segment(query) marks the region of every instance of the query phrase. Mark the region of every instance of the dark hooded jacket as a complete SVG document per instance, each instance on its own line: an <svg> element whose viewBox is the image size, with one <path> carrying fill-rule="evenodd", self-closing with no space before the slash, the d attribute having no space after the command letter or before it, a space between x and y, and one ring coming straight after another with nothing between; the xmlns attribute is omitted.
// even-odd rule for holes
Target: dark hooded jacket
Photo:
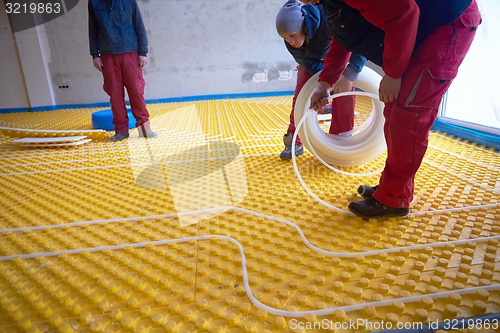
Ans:
<svg viewBox="0 0 500 333"><path fill-rule="evenodd" d="M303 29L305 33L306 40L301 48L295 48L285 41L285 44L287 48L297 62L301 66L313 75L323 68L322 60L324 59L326 55L332 39L326 34L326 22L322 6L318 5L312 5L308 4L301 7L304 18L304 24Z"/></svg>
<svg viewBox="0 0 500 333"><path fill-rule="evenodd" d="M413 49L417 48L428 35L438 28L452 22L459 17L464 10L469 6L472 0L392 0L394 11L389 13L374 0L320 0L326 16L328 34L332 35L336 42L347 51L361 54L378 65L382 66L386 74L393 77L401 77L406 67ZM478 24L481 20L478 12L474 17L466 18L472 21L471 25ZM389 68L386 63L388 59L392 60L390 66L396 69ZM391 42L391 48L387 49L387 41Z"/></svg>

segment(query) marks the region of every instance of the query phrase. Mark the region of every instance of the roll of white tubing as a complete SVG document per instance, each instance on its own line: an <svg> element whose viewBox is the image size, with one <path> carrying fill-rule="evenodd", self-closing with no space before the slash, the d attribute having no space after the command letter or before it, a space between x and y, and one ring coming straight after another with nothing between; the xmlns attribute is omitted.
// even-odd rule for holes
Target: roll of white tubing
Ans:
<svg viewBox="0 0 500 333"><path fill-rule="evenodd" d="M319 157L330 165L345 166L354 166L364 164L372 161L385 152L386 148L385 140L383 130L384 121L383 110L383 103L377 98L372 98L373 109L368 118L362 125L357 127L350 131L336 135L327 133L320 128L317 119L317 112L310 112L304 124L299 130L298 134L302 141L304 146L309 150L314 150ZM294 110L294 116L295 122L297 125L309 109L310 99L317 85L318 81L319 73L317 73L308 80L299 93ZM375 71L365 66L354 83L354 87L373 95L378 96L378 89L381 78ZM362 95L362 93L354 93L358 95ZM332 110L332 116L334 116L334 110ZM303 132L307 130L307 135Z"/></svg>

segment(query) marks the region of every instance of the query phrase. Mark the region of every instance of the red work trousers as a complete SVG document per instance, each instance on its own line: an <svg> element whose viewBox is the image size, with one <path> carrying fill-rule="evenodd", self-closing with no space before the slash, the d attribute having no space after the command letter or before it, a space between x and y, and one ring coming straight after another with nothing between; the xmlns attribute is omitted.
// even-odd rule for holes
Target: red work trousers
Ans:
<svg viewBox="0 0 500 333"><path fill-rule="evenodd" d="M413 53L407 69L403 75L399 98L393 102L385 104L384 112L385 120L384 131L387 144L387 159L378 188L372 196L379 202L387 206L399 208L408 208L413 198L414 188L414 178L420 166L427 148L429 132L436 118L441 100L458 71L459 66L467 53L474 37L476 29L482 20L475 0L471 4L461 16L453 22L437 29L423 41Z"/></svg>
<svg viewBox="0 0 500 333"><path fill-rule="evenodd" d="M136 120L136 128L149 120L149 113L145 105L144 92L145 82L143 78L142 70L138 64L138 52L132 52L120 54L101 54L101 58L103 63L104 91L110 96L110 100L113 117L113 122L116 133L128 133L128 126L129 122L125 102L124 85L127 90L130 102L131 111Z"/></svg>
<svg viewBox="0 0 500 333"><path fill-rule="evenodd" d="M347 96L343 97L332 99L331 111L332 117L329 133L336 134L351 130L354 126L354 121L355 117L354 113L355 103L355 96ZM287 133L295 133L295 127L294 112L296 100L302 88L305 84L312 76L309 72L302 67L298 65L297 82L292 103L292 108L290 116L290 121ZM302 144L299 137L297 137L297 141L301 146Z"/></svg>

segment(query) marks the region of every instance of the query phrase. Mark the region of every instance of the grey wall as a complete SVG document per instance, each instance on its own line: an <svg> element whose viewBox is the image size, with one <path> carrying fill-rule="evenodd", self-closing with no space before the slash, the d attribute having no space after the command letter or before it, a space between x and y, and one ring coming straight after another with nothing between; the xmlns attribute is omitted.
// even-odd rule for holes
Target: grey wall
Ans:
<svg viewBox="0 0 500 333"><path fill-rule="evenodd" d="M193 0L138 0L149 38L149 48L148 64L144 70L146 85L145 98L149 99L212 94L246 93L293 90L295 83L295 62L275 30L275 15L285 0ZM80 0L77 6L65 15L47 23L38 31L42 46L32 45L42 49L42 56L48 67L49 75L47 81L52 88L53 100L56 105L104 102L109 100L102 88L102 74L93 67L88 45L88 23L87 0ZM254 76L255 72L266 72L267 81L255 83ZM293 76L287 80L279 80L280 69L285 74L292 70ZM66 90L58 86L70 86ZM0 94L4 96L4 88Z"/></svg>
<svg viewBox="0 0 500 333"><path fill-rule="evenodd" d="M275 29L275 17L284 0L137 0L148 32L149 42L148 64L143 71L146 83L145 99L151 99L203 95L265 92L294 90L296 80L295 63ZM0 108L40 107L54 105L99 103L110 101L102 88L103 81L101 73L93 67L88 44L88 21L87 0L79 0L78 4L67 13L40 26L12 34L4 9L0 15L0 58ZM1 2L0 9L5 5Z"/></svg>
<svg viewBox="0 0 500 333"><path fill-rule="evenodd" d="M12 31L8 17L6 13L3 0L0 3L0 109L7 108L25 108L29 106L28 95L25 87L23 73L21 68L14 35Z"/></svg>

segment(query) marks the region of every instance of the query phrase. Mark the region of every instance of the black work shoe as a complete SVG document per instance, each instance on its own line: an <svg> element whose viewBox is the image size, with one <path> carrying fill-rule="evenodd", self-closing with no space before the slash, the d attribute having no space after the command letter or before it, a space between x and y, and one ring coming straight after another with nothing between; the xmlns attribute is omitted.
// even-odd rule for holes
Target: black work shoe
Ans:
<svg viewBox="0 0 500 333"><path fill-rule="evenodd" d="M348 207L350 211L356 214L365 218L385 217L400 216L406 216L409 212L409 208L395 208L383 205L376 200L372 197L370 197L362 201L356 202L351 202Z"/></svg>
<svg viewBox="0 0 500 333"><path fill-rule="evenodd" d="M117 142L115 141L119 141L129 138L129 133L117 133L110 138L111 140Z"/></svg>
<svg viewBox="0 0 500 333"><path fill-rule="evenodd" d="M373 193L374 193L378 186L379 185L375 186L362 185L358 187L357 191L361 196L365 198L372 197Z"/></svg>
<svg viewBox="0 0 500 333"><path fill-rule="evenodd" d="M285 149L281 152L280 157L282 159L291 159L292 157L292 145L293 133L284 134L283 141L285 145ZM296 141L295 146L295 156L298 156L304 154L304 150L302 145L299 145Z"/></svg>

